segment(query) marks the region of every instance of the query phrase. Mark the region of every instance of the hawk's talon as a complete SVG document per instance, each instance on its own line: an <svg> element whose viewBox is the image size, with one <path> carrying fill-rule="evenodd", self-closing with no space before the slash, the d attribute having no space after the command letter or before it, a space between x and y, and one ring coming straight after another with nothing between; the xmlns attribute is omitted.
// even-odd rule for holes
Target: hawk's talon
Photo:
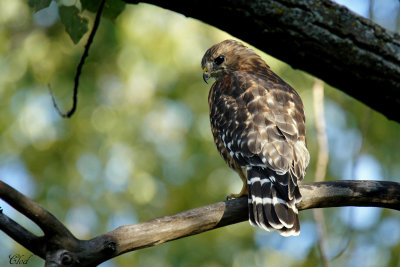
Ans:
<svg viewBox="0 0 400 267"><path fill-rule="evenodd" d="M243 190L242 188L242 191L240 193L236 194L229 194L226 198L227 201L230 200L242 197L243 196L248 194L247 191L248 190Z"/></svg>
<svg viewBox="0 0 400 267"><path fill-rule="evenodd" d="M234 194L230 194L226 196L226 201L232 200L234 197L235 199Z"/></svg>
<svg viewBox="0 0 400 267"><path fill-rule="evenodd" d="M240 175L243 182L242 188L240 192L237 194L229 194L226 198L227 201L233 199L239 198L245 195L248 195L247 181L246 183L247 178L244 176L242 172L240 172L241 175Z"/></svg>

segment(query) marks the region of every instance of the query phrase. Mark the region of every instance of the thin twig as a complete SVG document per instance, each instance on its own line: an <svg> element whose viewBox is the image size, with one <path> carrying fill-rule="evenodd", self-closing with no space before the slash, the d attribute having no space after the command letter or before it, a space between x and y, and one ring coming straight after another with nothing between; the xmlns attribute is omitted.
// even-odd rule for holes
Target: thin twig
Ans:
<svg viewBox="0 0 400 267"><path fill-rule="evenodd" d="M335 260L343 255L345 251L349 248L352 238L352 236L349 236L347 239L346 244L336 253L337 254L333 256L330 258L330 262L331 261Z"/></svg>
<svg viewBox="0 0 400 267"><path fill-rule="evenodd" d="M368 18L373 21L374 19L374 0L369 0L368 11Z"/></svg>
<svg viewBox="0 0 400 267"><path fill-rule="evenodd" d="M77 97L78 93L79 81L84 63L89 53L89 50L92 43L100 22L101 15L105 4L105 0L102 0L97 11L92 30L88 38L83 54L79 63L77 69L74 80L73 99L73 103L71 109L65 113L61 111L56 102L55 97L53 93L50 85L48 85L50 94L51 94L53 104L59 115L64 118L69 118L73 115L76 110L78 98Z"/></svg>
<svg viewBox="0 0 400 267"><path fill-rule="evenodd" d="M318 149L318 155L316 168L315 173L315 178L314 178L316 182L324 181L326 176L326 172L329 159L329 149L327 136L326 131L326 125L324 113L324 88L323 81L316 79L313 88L313 103L315 118L315 125L317 133Z"/></svg>
<svg viewBox="0 0 400 267"><path fill-rule="evenodd" d="M355 177L356 176L356 172L355 172L357 164L358 164L365 141L367 134L371 121L370 119L372 115L372 109L367 109L362 118L360 127L361 137L362 137L360 141L361 142L359 150L357 153L355 153L352 159L351 177ZM344 252L350 247L351 241L354 235L354 230L350 227L345 228L347 229L344 235L347 239L346 243L343 246L336 254L331 257L331 261L335 260L345 253ZM349 217L350 217L349 221L353 221L353 218L354 214L350 209L349 213Z"/></svg>
<svg viewBox="0 0 400 267"><path fill-rule="evenodd" d="M329 159L329 152L328 141L326 131L326 126L324 112L324 88L323 81L316 79L313 88L313 103L314 109L315 125L317 133L318 147L318 154L317 163L315 171L315 182L325 181L326 171ZM313 212L314 219L316 223L319 237L318 242L318 249L320 253L322 265L324 267L329 267L328 260L326 254L327 247L326 238L326 227L324 215L322 209L314 209Z"/></svg>
<svg viewBox="0 0 400 267"><path fill-rule="evenodd" d="M395 31L396 33L400 33L400 8L398 8L397 11L396 20Z"/></svg>

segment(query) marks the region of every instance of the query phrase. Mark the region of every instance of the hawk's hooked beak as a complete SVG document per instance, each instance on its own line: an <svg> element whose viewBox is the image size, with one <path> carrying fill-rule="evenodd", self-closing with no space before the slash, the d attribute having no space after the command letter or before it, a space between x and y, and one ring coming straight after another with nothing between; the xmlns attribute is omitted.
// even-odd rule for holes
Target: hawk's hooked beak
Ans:
<svg viewBox="0 0 400 267"><path fill-rule="evenodd" d="M203 79L208 85L208 80L209 80L211 76L208 72L208 70L206 66L203 70Z"/></svg>

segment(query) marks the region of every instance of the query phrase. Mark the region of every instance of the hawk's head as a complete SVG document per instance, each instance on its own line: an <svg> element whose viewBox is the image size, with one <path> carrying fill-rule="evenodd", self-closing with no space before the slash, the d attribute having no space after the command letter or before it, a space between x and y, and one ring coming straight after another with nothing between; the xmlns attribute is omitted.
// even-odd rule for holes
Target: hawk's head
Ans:
<svg viewBox="0 0 400 267"><path fill-rule="evenodd" d="M201 66L203 70L203 78L206 83L211 76L217 80L231 72L241 70L250 72L259 70L264 68L268 68L268 65L252 50L235 40L226 40L214 45L208 49L202 59Z"/></svg>

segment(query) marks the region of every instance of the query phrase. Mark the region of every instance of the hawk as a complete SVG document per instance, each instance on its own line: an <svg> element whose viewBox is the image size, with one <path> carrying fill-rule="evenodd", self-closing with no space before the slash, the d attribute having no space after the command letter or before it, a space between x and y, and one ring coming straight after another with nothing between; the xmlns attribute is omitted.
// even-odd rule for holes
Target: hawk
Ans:
<svg viewBox="0 0 400 267"><path fill-rule="evenodd" d="M208 98L210 113L211 128L215 143L219 152L228 165L239 174L243 182L241 193L228 195L229 198L236 198L248 194L249 221L254 226L258 226L268 231L275 230L284 236L298 235L300 231L298 212L296 205L301 199L298 183L303 179L310 157L306 146L305 117L303 105L300 97L294 89L271 70L264 60L253 51L238 41L232 40L226 40L209 48L202 59L203 78L206 83L211 76L216 80L211 87Z"/></svg>

